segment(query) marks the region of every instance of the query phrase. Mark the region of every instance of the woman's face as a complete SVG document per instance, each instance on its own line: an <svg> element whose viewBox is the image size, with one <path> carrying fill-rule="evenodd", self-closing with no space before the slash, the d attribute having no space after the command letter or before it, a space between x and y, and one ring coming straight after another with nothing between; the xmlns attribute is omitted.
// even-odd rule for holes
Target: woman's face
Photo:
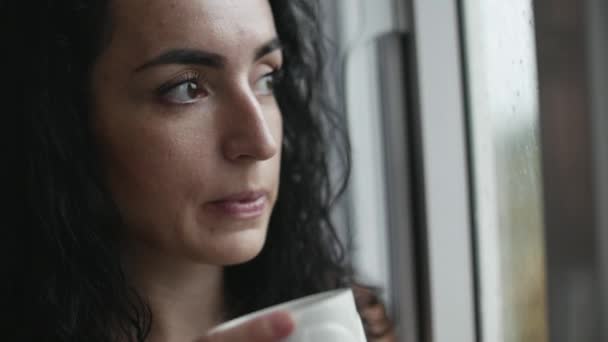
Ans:
<svg viewBox="0 0 608 342"><path fill-rule="evenodd" d="M176 257L184 257L203 263L223 265L244 262L254 257L263 247L270 215L277 196L282 138L282 118L272 91L273 73L281 67L282 57L268 0L115 0L111 7L111 40L94 66L92 81L93 97L93 129L99 144L108 186L128 227L128 248L142 246Z"/></svg>

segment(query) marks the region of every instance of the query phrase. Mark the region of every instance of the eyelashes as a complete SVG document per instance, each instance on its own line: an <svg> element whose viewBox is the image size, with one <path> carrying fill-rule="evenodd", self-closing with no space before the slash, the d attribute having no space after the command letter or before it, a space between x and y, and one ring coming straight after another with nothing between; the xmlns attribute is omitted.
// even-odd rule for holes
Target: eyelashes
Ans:
<svg viewBox="0 0 608 342"><path fill-rule="evenodd" d="M156 97L165 103L169 104L182 105L194 103L206 97L210 94L207 82L202 77L200 73L196 71L188 71L161 85L155 90ZM282 69L279 67L273 69L269 72L259 77L252 85L252 89L256 96L274 96L275 87L280 81L283 74Z"/></svg>
<svg viewBox="0 0 608 342"><path fill-rule="evenodd" d="M282 76L282 69L275 69L270 72L265 74L256 81L254 88L255 93L262 96L267 95L274 95L275 87L279 83Z"/></svg>
<svg viewBox="0 0 608 342"><path fill-rule="evenodd" d="M157 97L161 99L164 102L175 104L185 104L192 103L203 97L208 95L208 91L207 91L199 73L191 71L183 74L160 86L156 91Z"/></svg>

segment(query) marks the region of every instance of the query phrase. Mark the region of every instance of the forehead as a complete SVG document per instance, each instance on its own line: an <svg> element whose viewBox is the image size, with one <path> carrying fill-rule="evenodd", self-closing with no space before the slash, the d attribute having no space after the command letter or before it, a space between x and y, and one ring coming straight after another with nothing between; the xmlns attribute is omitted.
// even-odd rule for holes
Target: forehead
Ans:
<svg viewBox="0 0 608 342"><path fill-rule="evenodd" d="M247 54L247 50L253 50L276 36L276 31L270 6L267 0L114 0L111 10L113 32L111 40L123 47L127 47L142 58L148 57L170 48L199 48L216 52L226 56Z"/></svg>

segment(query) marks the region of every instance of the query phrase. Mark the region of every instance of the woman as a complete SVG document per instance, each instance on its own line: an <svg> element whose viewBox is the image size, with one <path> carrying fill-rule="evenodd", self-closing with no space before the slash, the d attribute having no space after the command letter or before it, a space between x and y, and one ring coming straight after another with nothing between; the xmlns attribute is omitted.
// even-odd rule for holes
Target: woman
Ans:
<svg viewBox="0 0 608 342"><path fill-rule="evenodd" d="M318 25L312 1L224 0L51 0L28 6L17 1L0 3L2 40L6 48L3 100L19 104L5 114L12 138L10 164L16 172L11 204L6 213L16 222L16 229L7 229L5 269L8 275L6 341L195 341L277 341L292 332L293 322L287 314L275 314L220 336L206 336L206 331L219 322L283 301L326 290L354 284L328 215L332 197L328 180L327 149L322 124L338 129L336 117L324 109L318 86L321 66ZM384 312L370 291L357 290L363 318L367 318L368 332L380 336L387 332Z"/></svg>

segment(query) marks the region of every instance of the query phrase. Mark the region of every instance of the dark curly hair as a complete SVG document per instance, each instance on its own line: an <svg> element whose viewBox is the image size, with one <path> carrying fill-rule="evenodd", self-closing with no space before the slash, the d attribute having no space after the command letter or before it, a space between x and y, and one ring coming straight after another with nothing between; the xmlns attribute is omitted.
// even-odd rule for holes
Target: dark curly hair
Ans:
<svg viewBox="0 0 608 342"><path fill-rule="evenodd" d="M124 226L102 177L99 159L90 129L89 104L90 70L111 38L112 21L108 0L42 0L34 3L0 0L0 38L3 45L1 90L4 146L6 162L5 197L11 203L6 208L2 242L3 298L3 341L113 341L117 340L144 341L154 320L149 307L129 284L122 269L119 250L120 233ZM276 96L284 117L284 140L279 197L271 217L267 241L260 255L252 261L225 269L225 300L229 318L283 301L321 291L350 285L352 276L350 267L330 219L330 207L345 183L330 185L328 161L330 135L332 146L342 146L345 177L349 169L348 143L340 116L328 109L321 82L323 63L318 3L307 0L270 0L285 59L283 74L276 87Z"/></svg>

